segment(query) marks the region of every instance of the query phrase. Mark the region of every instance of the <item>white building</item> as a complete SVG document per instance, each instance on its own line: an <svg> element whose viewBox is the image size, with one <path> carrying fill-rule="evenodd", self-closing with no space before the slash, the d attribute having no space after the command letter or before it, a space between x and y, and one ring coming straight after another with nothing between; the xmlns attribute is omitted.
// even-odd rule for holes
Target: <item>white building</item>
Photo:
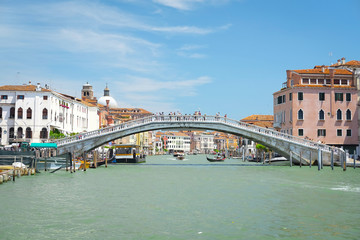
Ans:
<svg viewBox="0 0 360 240"><path fill-rule="evenodd" d="M187 153L190 152L190 140L191 138L187 135L183 133L179 132L169 132L165 134L167 140L166 141L166 146L170 153L171 152L179 150L182 150Z"/></svg>
<svg viewBox="0 0 360 240"><path fill-rule="evenodd" d="M45 85L44 89L39 84L35 85L10 85L0 86L0 136L2 145L6 145L10 143L27 141L28 142L39 142L46 141L49 137L49 131L56 129L65 134L94 130L99 128L99 119L97 106L68 95L55 92L51 90Z"/></svg>
<svg viewBox="0 0 360 240"><path fill-rule="evenodd" d="M196 152L205 153L207 154L212 152L216 147L216 146L214 143L214 136L213 134L205 133L200 133L194 132L193 137L193 142L194 149Z"/></svg>

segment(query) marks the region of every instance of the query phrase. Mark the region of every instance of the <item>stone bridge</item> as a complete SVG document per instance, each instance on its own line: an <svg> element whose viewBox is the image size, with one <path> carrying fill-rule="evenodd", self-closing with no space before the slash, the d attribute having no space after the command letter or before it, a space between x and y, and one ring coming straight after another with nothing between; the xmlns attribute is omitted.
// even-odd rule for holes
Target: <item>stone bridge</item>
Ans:
<svg viewBox="0 0 360 240"><path fill-rule="evenodd" d="M279 132L223 117L217 116L198 116L192 115L158 116L154 116L148 117L93 131L81 133L73 136L54 141L58 146L58 154L72 153L79 155L84 152L94 149L107 143L113 140L137 133L158 130L211 130L228 133L246 138L263 145L289 159L291 158L294 163L300 163L307 165L320 159L324 165L329 165L332 158L336 164L344 159L345 152L339 148L333 147Z"/></svg>

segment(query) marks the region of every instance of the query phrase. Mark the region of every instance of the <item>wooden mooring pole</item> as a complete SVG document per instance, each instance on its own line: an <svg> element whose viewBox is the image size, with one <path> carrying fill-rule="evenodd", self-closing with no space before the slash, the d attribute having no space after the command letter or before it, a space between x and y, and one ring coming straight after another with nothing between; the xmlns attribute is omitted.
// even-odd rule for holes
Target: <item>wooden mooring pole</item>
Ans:
<svg viewBox="0 0 360 240"><path fill-rule="evenodd" d="M290 167L292 167L292 151L290 151Z"/></svg>
<svg viewBox="0 0 360 240"><path fill-rule="evenodd" d="M302 166L302 152L300 150L300 162L299 165L301 169Z"/></svg>
<svg viewBox="0 0 360 240"><path fill-rule="evenodd" d="M356 167L356 162L357 154L356 150L354 150L353 159L353 166L354 170Z"/></svg>
<svg viewBox="0 0 360 240"><path fill-rule="evenodd" d="M321 150L319 147L318 152L318 171L322 170L321 169L321 164L322 158L321 160L322 154L321 155Z"/></svg>
<svg viewBox="0 0 360 240"><path fill-rule="evenodd" d="M331 169L334 170L334 151L335 150L331 149Z"/></svg>
<svg viewBox="0 0 360 240"><path fill-rule="evenodd" d="M309 168L311 168L312 164L312 153L310 150L309 155L309 161L310 159L309 164Z"/></svg>

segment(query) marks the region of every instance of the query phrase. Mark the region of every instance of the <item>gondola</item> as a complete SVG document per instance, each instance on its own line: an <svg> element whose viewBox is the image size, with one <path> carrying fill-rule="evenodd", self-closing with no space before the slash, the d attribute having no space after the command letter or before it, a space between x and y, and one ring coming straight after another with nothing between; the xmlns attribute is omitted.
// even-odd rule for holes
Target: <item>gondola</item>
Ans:
<svg viewBox="0 0 360 240"><path fill-rule="evenodd" d="M221 162L225 160L226 158L225 157L217 158L211 158L207 157L207 160L210 162Z"/></svg>

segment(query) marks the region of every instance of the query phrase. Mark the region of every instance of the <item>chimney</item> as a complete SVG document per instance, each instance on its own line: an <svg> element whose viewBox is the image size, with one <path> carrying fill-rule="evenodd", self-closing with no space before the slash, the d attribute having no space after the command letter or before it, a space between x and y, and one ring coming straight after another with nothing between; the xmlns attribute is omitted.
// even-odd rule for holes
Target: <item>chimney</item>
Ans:
<svg viewBox="0 0 360 240"><path fill-rule="evenodd" d="M322 65L322 72L325 72L325 65Z"/></svg>
<svg viewBox="0 0 360 240"><path fill-rule="evenodd" d="M106 100L106 106L108 113L109 111L109 104L110 100Z"/></svg>
<svg viewBox="0 0 360 240"><path fill-rule="evenodd" d="M36 90L37 91L41 91L40 83L37 83Z"/></svg>
<svg viewBox="0 0 360 240"><path fill-rule="evenodd" d="M345 59L344 56L341 60L342 64L345 64Z"/></svg>
<svg viewBox="0 0 360 240"><path fill-rule="evenodd" d="M341 65L341 60L339 58L337 61L337 65Z"/></svg>

